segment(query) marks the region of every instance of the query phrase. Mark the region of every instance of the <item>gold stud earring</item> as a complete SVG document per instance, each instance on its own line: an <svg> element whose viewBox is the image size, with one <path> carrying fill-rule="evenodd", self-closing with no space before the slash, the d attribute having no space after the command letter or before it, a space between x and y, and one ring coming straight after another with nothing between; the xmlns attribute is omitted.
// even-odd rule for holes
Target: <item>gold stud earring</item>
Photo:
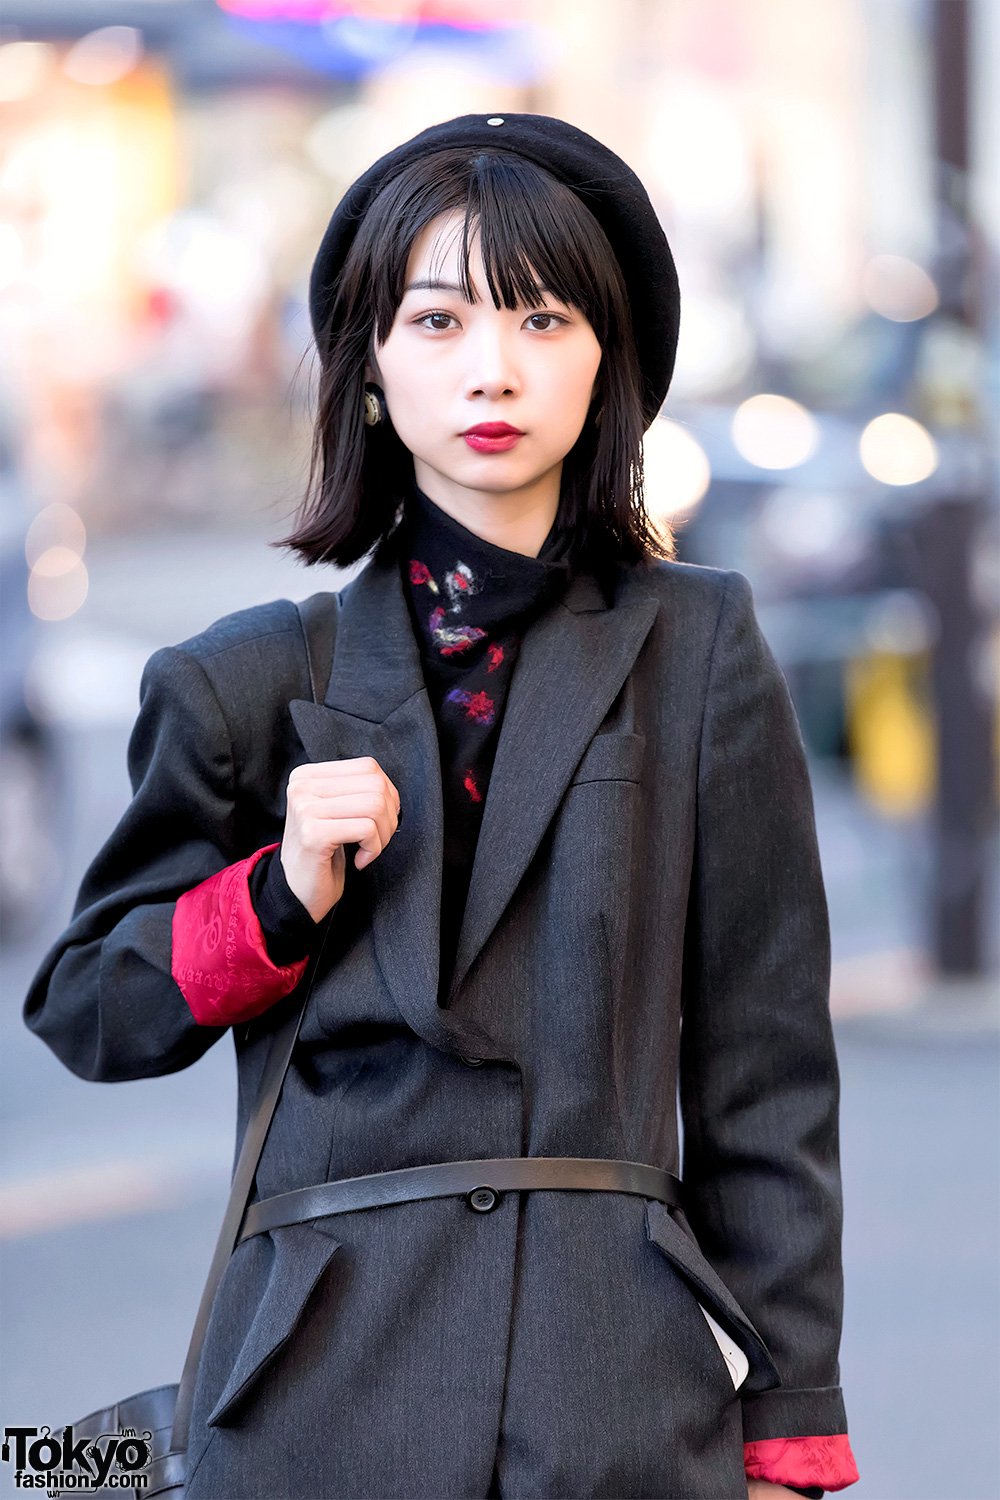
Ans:
<svg viewBox="0 0 1000 1500"><path fill-rule="evenodd" d="M373 383L366 383L364 389L364 421L366 426L373 427L388 419L388 413L384 398L384 394L379 386Z"/></svg>

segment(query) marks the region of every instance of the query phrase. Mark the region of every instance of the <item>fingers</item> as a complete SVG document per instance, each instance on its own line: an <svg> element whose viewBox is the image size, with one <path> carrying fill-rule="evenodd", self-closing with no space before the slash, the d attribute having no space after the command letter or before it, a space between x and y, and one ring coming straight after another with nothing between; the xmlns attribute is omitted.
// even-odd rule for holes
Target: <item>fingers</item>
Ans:
<svg viewBox="0 0 1000 1500"><path fill-rule="evenodd" d="M297 779L311 779L330 775L341 781L345 775L376 775L396 790L391 781L375 758L370 755L340 760L320 762L306 762L293 768L289 774L289 781Z"/></svg>
<svg viewBox="0 0 1000 1500"><path fill-rule="evenodd" d="M337 845L357 842L360 846L355 858L355 867L359 869L376 859L399 827L401 806L397 789L373 757L365 756L342 761L310 763L294 768L288 777L288 801L300 826L321 829L323 846L333 841Z"/></svg>
<svg viewBox="0 0 1000 1500"><path fill-rule="evenodd" d="M365 756L333 762L312 762L293 768L288 779L289 788L300 784L307 785L313 791L322 795L329 795L362 787L367 781L373 788L386 787L398 813L400 806L400 798L398 790L373 757Z"/></svg>

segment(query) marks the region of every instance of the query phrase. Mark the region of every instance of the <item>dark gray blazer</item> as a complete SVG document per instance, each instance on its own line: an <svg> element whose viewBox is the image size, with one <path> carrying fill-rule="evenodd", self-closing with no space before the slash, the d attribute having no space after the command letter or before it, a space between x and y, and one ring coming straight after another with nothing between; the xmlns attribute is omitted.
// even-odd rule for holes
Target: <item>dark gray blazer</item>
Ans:
<svg viewBox="0 0 1000 1500"><path fill-rule="evenodd" d="M84 877L70 925L42 962L25 1004L25 1021L79 1077L106 1080L152 1077L189 1066L228 1029L198 1027L170 973L172 905L183 891L282 835L287 774L302 763L373 754L400 791L404 822L378 860L348 877L258 1173L256 1197L345 1176L461 1158L530 1155L620 1157L683 1172L687 1217L628 1193L556 1191L510 1193L486 1215L455 1197L371 1208L260 1233L237 1246L216 1297L199 1373L191 1429L188 1497L486 1497L496 1459L504 1495L745 1499L743 1440L845 1432L838 1363L842 1300L837 1068L828 1005L830 934L804 750L785 680L759 629L745 576L680 562L624 571L612 607L587 574L527 634L510 689L449 994L438 987L442 809L436 729L392 553L378 555L346 586L326 704L313 703L296 612L286 599L238 612L148 660L128 758L135 798ZM232 1028L239 1074L238 1146L280 1002L261 1019ZM737 1395L699 1300L745 1349L751 1374Z"/></svg>

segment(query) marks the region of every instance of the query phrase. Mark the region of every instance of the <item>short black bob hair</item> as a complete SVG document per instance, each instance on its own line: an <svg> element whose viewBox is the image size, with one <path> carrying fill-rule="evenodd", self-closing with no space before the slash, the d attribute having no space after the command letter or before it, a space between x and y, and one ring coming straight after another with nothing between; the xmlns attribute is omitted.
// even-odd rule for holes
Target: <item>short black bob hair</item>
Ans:
<svg viewBox="0 0 1000 1500"><path fill-rule="evenodd" d="M606 578L615 564L645 563L677 555L669 524L651 524L643 500L641 377L624 279L609 240L586 204L552 174L515 153L498 149L453 147L432 152L405 167L380 189L360 222L342 270L327 324L316 335L320 374L308 480L291 533L269 545L295 550L305 562L350 566L391 535L414 474L412 455L386 420L370 428L363 421L364 366L377 345L386 340L402 298L410 252L418 233L438 215L465 211L460 275L466 299L473 300L468 261L470 239L479 234L485 271L495 306L539 305L541 284L586 315L602 348L595 397L578 440L564 459L556 526L572 564Z"/></svg>

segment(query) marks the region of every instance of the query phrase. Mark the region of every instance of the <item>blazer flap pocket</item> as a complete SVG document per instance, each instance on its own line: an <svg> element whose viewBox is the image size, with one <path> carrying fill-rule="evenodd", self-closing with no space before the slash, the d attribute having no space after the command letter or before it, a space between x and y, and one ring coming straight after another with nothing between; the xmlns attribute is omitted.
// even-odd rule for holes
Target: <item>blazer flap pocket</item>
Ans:
<svg viewBox="0 0 1000 1500"><path fill-rule="evenodd" d="M289 1339L300 1319L309 1297L340 1247L340 1242L312 1224L295 1224L268 1231L274 1242L274 1253L264 1294L256 1310L226 1383L206 1422L213 1426L224 1424L236 1404L243 1399L268 1364Z"/></svg>
<svg viewBox="0 0 1000 1500"><path fill-rule="evenodd" d="M640 779L646 741L646 735L637 732L617 733L599 733L592 739L571 780L571 784L599 780L621 780L636 781Z"/></svg>
<svg viewBox="0 0 1000 1500"><path fill-rule="evenodd" d="M646 1233L686 1280L698 1299L706 1303L713 1316L729 1331L749 1359L750 1371L741 1389L749 1393L769 1390L781 1385L780 1377L764 1340L728 1288L708 1261L695 1241L672 1216L664 1205L655 1200L647 1200L645 1216Z"/></svg>

